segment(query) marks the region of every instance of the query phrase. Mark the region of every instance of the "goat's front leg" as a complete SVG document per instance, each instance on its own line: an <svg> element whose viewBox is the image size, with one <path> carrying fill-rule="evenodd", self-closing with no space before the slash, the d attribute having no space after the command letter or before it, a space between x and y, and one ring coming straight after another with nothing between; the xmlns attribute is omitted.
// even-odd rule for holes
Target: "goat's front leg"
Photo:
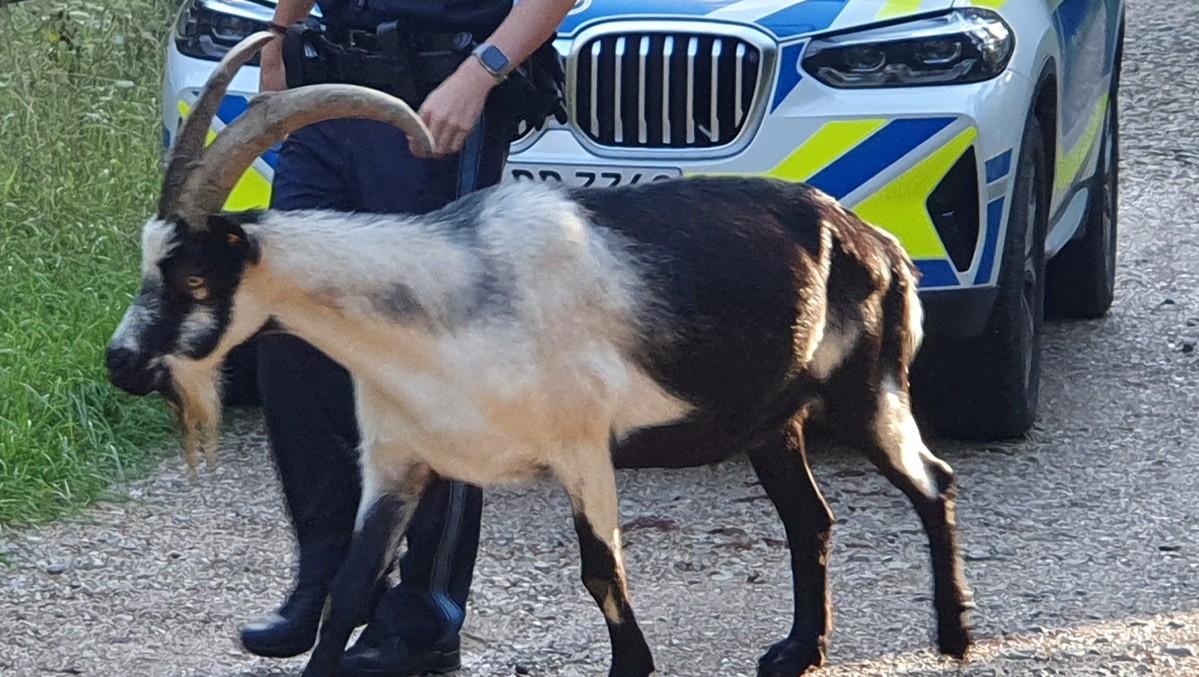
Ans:
<svg viewBox="0 0 1199 677"><path fill-rule="evenodd" d="M577 458L577 466L558 468L556 472L568 492L572 506L574 522L580 545L582 577L585 586L604 614L612 646L612 662L609 677L643 677L655 673L651 652L637 623L629 599L622 559L615 475L609 450L600 448Z"/></svg>
<svg viewBox="0 0 1199 677"><path fill-rule="evenodd" d="M333 581L323 616L317 644L303 672L303 677L333 677L336 673L348 641L354 629L367 616L378 580L385 571L430 479L430 470L426 465L418 463L401 464L398 468L388 467L386 475L373 464L371 454L364 452L363 473L363 489L355 529L348 554ZM393 457L387 459L389 465L396 461Z"/></svg>
<svg viewBox="0 0 1199 677"><path fill-rule="evenodd" d="M783 522L790 552L793 582L794 607L792 628L787 637L773 645L759 661L758 677L793 677L825 662L828 638L831 627L827 581L827 569L833 516L812 475L804 447L803 422L801 417L751 451L749 455L757 476Z"/></svg>

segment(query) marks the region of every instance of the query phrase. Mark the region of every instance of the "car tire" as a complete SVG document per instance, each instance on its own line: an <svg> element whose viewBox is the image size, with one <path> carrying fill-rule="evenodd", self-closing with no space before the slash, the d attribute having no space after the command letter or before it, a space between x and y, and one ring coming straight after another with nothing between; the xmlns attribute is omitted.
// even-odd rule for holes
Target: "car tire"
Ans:
<svg viewBox="0 0 1199 677"><path fill-rule="evenodd" d="M997 299L981 335L969 338L949 339L925 347L916 366L916 395L925 402L925 414L938 434L961 439L983 441L1020 437L1031 428L1038 407L1040 375L1040 346L1044 312L1045 284L1045 260L1044 249L1050 181L1044 140L1038 120L1032 115L1025 124L999 274Z"/></svg>
<svg viewBox="0 0 1199 677"><path fill-rule="evenodd" d="M1100 318L1111 308L1114 296L1118 219L1119 177L1119 127L1118 94L1122 45L1117 51L1107 116L1100 149L1100 160L1094 181L1081 237L1070 241L1047 265L1047 310L1053 317L1083 319Z"/></svg>

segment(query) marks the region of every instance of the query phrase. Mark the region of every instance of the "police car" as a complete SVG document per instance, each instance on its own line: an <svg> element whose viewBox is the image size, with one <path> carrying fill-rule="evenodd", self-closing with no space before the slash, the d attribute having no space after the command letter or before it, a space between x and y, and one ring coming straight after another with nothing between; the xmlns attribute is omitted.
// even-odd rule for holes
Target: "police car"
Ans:
<svg viewBox="0 0 1199 677"><path fill-rule="evenodd" d="M566 65L569 121L530 131L514 143L507 176L588 186L625 184L702 174L756 175L812 183L900 239L921 270L927 338L915 376L922 403L937 431L964 438L989 439L1021 435L1031 426L1038 404L1041 320L1047 310L1057 316L1098 317L1113 301L1118 179L1118 89L1123 36L1124 0L579 0L566 19L555 44ZM166 144L223 51L270 20L272 0L190 0L183 5L167 55L163 115ZM244 176L227 203L234 210L266 206L276 156L268 151ZM214 124L214 133L241 113L256 90L258 71L247 67L237 76Z"/></svg>

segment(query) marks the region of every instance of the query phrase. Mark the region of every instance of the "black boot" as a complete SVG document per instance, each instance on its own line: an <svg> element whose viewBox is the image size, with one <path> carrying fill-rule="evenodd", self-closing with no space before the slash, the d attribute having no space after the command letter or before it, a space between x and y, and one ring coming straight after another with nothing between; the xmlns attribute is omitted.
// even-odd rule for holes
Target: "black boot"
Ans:
<svg viewBox="0 0 1199 677"><path fill-rule="evenodd" d="M388 591L378 603L368 626L344 656L338 673L339 677L406 677L431 673L440 674L455 671L460 665L460 630L465 619L465 609L478 545L482 505L482 491L461 483L434 480L426 490L407 532L408 549L400 565L402 583Z"/></svg>
<svg viewBox="0 0 1199 677"><path fill-rule="evenodd" d="M247 651L258 656L277 658L293 657L310 649L315 641L327 592L325 585L297 586L281 607L274 612L249 623L242 628L240 636L242 644Z"/></svg>
<svg viewBox="0 0 1199 677"><path fill-rule="evenodd" d="M464 619L457 609L451 614L454 618L447 618L448 610L442 604L453 605L446 597L439 601L424 591L403 583L387 591L377 602L366 628L345 654L338 672L339 677L407 677L432 673L441 674L457 670L460 665L460 650L459 629Z"/></svg>
<svg viewBox="0 0 1199 677"><path fill-rule="evenodd" d="M329 587L344 555L344 546L333 546L321 550L317 556L301 560L300 572L295 589L279 609L244 626L241 632L241 641L246 651L263 657L286 658L298 655L312 648L315 643ZM359 625L365 624L388 589L388 571L374 587L371 602L363 618L358 620Z"/></svg>
<svg viewBox="0 0 1199 677"><path fill-rule="evenodd" d="M298 572L295 587L283 604L275 611L245 625L241 631L241 641L246 651L263 657L284 658L298 655L308 650L314 645L326 597L333 579L344 558L346 547L343 543L312 544L301 541Z"/></svg>
<svg viewBox="0 0 1199 677"><path fill-rule="evenodd" d="M460 668L460 642L457 636L430 646L418 645L395 636L380 637L376 636L359 641L346 652L338 671L339 677L415 677L419 675L450 673Z"/></svg>
<svg viewBox="0 0 1199 677"><path fill-rule="evenodd" d="M445 619L446 610L425 592L402 583L388 591L378 602L367 626L357 640L346 652L338 672L339 677L407 677L432 673L440 674L454 671L460 666L458 629L463 619L456 613L453 620Z"/></svg>
<svg viewBox="0 0 1199 677"><path fill-rule="evenodd" d="M299 550L299 568L294 591L277 611L244 627L240 635L244 648L254 654L271 657L290 657L304 652L314 645L327 593L343 560L353 531L360 484L356 450L357 437L351 379L346 371L315 348L292 335L268 332L256 339L259 387L272 451Z"/></svg>

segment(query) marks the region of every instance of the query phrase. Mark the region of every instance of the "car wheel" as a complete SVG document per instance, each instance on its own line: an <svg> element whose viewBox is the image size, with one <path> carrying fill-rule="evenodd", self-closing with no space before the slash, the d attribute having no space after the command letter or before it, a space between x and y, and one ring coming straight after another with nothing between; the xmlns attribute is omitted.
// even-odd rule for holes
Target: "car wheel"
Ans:
<svg viewBox="0 0 1199 677"><path fill-rule="evenodd" d="M981 336L950 340L926 347L921 366L926 373L922 397L935 430L948 436L971 440L992 440L1022 436L1032 425L1038 405L1040 373L1040 349L1045 297L1045 259L1044 252L1049 183L1044 140L1037 120L1030 116L1024 131L999 275L997 299Z"/></svg>
<svg viewBox="0 0 1199 677"><path fill-rule="evenodd" d="M1119 56L1117 62L1100 151L1100 161L1094 181L1081 237L1069 242L1048 264L1047 309L1052 316L1067 318L1097 318L1105 314L1111 307L1114 297L1118 218L1119 176L1119 134L1118 89Z"/></svg>

